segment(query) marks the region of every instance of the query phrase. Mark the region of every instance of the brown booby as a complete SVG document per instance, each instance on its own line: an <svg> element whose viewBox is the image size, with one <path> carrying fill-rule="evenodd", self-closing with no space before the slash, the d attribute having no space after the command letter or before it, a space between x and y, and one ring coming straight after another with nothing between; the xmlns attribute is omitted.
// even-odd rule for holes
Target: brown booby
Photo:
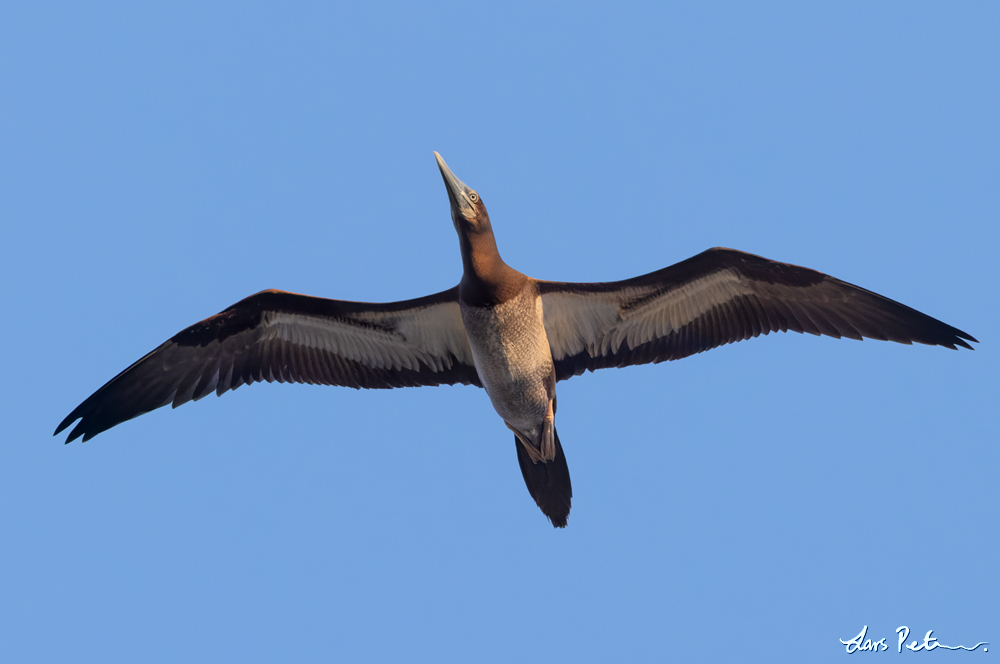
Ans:
<svg viewBox="0 0 1000 664"><path fill-rule="evenodd" d="M435 151L450 201L452 219L459 238L464 271L460 284L442 292L406 301L376 304L327 299L274 290L259 292L180 332L116 376L74 409L56 428L56 435L79 419L66 440L88 439L122 422L167 405L176 406L262 380L372 388L465 384L483 387L504 423L513 431L519 464L530 495L556 528L566 526L572 494L567 463L554 424L557 382L590 370L680 359L722 345L781 330L839 337L970 348L973 336L902 304L817 271L726 248L714 248L662 270L623 281L604 283L566 283L535 280L509 267L500 257L487 211L479 195L457 178Z"/></svg>

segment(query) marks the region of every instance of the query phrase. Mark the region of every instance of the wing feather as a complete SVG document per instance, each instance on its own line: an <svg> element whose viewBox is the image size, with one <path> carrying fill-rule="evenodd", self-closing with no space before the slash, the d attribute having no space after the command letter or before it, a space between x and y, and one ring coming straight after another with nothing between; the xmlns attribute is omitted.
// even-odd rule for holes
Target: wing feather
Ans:
<svg viewBox="0 0 1000 664"><path fill-rule="evenodd" d="M620 282L586 283L538 282L543 303L544 321L559 380L591 370L678 359L723 345L778 331L787 331L856 339L865 337L908 344L915 343L970 348L975 339L964 332L902 304L817 271L729 249L714 248L663 270Z"/></svg>
<svg viewBox="0 0 1000 664"><path fill-rule="evenodd" d="M213 392L218 395L246 384L265 380L379 389L410 386L453 384L480 384L460 315L457 287L428 297L394 303L374 304L332 300L272 290L252 295L218 314L186 328L112 379L77 407L58 425L56 435L78 420L66 442L82 436L84 441L126 420L169 404L175 407Z"/></svg>

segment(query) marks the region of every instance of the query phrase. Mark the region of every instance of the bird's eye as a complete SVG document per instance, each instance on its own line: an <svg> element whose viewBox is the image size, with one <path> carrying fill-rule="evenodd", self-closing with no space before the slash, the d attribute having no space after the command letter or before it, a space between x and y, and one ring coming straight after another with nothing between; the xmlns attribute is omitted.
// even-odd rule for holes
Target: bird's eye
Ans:
<svg viewBox="0 0 1000 664"><path fill-rule="evenodd" d="M477 193L475 192L470 192L469 194L469 198L471 202L475 203L479 201L479 197Z"/></svg>

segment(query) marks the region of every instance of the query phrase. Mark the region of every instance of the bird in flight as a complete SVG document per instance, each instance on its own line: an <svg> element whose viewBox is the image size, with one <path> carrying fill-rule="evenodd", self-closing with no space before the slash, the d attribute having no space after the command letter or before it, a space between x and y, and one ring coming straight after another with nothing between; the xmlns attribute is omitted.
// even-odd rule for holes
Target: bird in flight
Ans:
<svg viewBox="0 0 1000 664"><path fill-rule="evenodd" d="M902 304L817 271L726 248L714 248L659 271L618 282L571 283L537 280L508 267L498 252L489 216L480 195L457 178L435 151L448 196L461 251L463 274L459 285L429 296L393 303L367 303L327 299L274 290L259 292L185 329L117 375L78 406L57 426L57 435L79 419L65 441L86 440L125 421L169 404L173 407L259 381L292 382L378 389L464 383L484 388L496 412L513 433L518 462L531 497L556 528L566 526L573 494L566 459L555 426L557 382L597 369L675 360L731 343L778 331L965 348L977 340L968 334Z"/></svg>

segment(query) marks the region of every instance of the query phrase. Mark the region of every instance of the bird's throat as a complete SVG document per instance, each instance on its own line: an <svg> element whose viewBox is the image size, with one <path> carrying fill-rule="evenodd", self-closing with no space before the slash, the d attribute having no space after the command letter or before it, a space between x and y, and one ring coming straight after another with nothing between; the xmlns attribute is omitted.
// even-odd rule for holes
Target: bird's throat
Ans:
<svg viewBox="0 0 1000 664"><path fill-rule="evenodd" d="M527 277L507 265L500 257L492 231L479 233L464 233L460 235L460 241L464 272L460 287L462 301L479 306L493 306L518 295L524 287Z"/></svg>

